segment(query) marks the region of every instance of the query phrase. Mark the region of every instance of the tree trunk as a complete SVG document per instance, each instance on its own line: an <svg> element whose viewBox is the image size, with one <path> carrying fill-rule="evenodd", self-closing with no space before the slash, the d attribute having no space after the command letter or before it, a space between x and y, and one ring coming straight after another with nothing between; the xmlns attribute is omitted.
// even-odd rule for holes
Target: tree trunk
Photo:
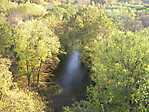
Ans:
<svg viewBox="0 0 149 112"><path fill-rule="evenodd" d="M42 64L42 61L41 59L40 64L37 75L37 86L38 88L40 77L41 68Z"/></svg>
<svg viewBox="0 0 149 112"><path fill-rule="evenodd" d="M29 64L27 60L26 61L26 70L27 74L25 75L27 75L28 87L30 87L30 85L31 79L30 81L31 74L30 73L28 64Z"/></svg>
<svg viewBox="0 0 149 112"><path fill-rule="evenodd" d="M30 86L30 82L31 84L30 76L32 75L28 74L27 74L28 86L29 88Z"/></svg>

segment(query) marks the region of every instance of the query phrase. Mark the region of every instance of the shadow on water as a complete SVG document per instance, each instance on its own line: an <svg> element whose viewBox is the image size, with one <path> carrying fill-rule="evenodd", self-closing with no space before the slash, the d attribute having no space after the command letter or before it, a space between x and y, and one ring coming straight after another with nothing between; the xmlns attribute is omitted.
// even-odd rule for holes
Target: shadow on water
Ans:
<svg viewBox="0 0 149 112"><path fill-rule="evenodd" d="M90 80L87 67L85 67L85 65L81 63L80 56L80 52L77 50L71 53L65 58L61 59L63 60L58 67L57 73L58 79L57 83L61 86L62 90L62 91L59 95L55 96L54 96L53 100L55 112L62 112L62 107L64 106L68 106L75 102L73 101L78 101L84 99L85 99L86 90L86 86L89 84Z"/></svg>

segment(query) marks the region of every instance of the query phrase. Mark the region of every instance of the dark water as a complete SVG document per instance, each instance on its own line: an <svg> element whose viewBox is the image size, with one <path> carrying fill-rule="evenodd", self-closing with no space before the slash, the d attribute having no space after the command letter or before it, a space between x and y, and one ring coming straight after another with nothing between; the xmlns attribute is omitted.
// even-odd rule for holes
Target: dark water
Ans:
<svg viewBox="0 0 149 112"><path fill-rule="evenodd" d="M62 88L62 92L58 95L53 98L54 108L55 108L55 112L62 112L62 108L63 106L67 106L71 105L74 101L78 101L85 98L86 88L90 81L88 73L88 69L81 63L80 58L80 52L76 50L77 51L75 51L71 53L67 56L66 55L66 59L63 59L63 61L58 68L58 83L61 87Z"/></svg>

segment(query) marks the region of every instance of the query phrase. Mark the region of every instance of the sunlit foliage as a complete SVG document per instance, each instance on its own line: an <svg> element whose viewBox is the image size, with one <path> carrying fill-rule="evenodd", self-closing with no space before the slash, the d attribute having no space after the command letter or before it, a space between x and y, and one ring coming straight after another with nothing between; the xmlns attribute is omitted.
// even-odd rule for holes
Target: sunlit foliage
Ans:
<svg viewBox="0 0 149 112"><path fill-rule="evenodd" d="M149 105L148 104L148 86L149 76L148 71L149 59L148 61L149 53L149 46L148 29L145 30L137 33L136 34L131 32L126 33L118 31L111 33L111 38L101 40L100 42L94 43L94 47L91 49L89 47L87 51L90 49L91 51L88 55L91 56L91 60L92 64L90 64L92 70L91 71L91 75L92 79L96 82L95 86L93 86L89 87L88 92L88 100L83 103L81 102L74 105L70 112L80 112L78 111L86 112L90 112L90 110L97 112L103 111L110 112L128 112L126 111L148 112ZM70 108L66 108L66 110L69 109Z"/></svg>
<svg viewBox="0 0 149 112"><path fill-rule="evenodd" d="M26 16L41 16L45 14L46 13L46 9L41 5L39 5L32 3L28 3L27 1L27 3L19 5L19 6L15 8L10 10L10 14L15 11L15 12L19 12L21 15Z"/></svg>
<svg viewBox="0 0 149 112"><path fill-rule="evenodd" d="M24 91L18 88L17 85L12 82L12 75L10 71L8 70L10 65L10 61L6 59L0 58L0 90L0 111L3 112L44 112L44 108L45 108L44 104L38 95L32 92L26 91Z"/></svg>
<svg viewBox="0 0 149 112"><path fill-rule="evenodd" d="M4 54L5 51L7 47L8 49L11 45L12 41L13 37L12 39L13 35L13 31L9 24L8 24L4 18L0 17L0 53Z"/></svg>
<svg viewBox="0 0 149 112"><path fill-rule="evenodd" d="M63 36L60 38L63 46L68 50L72 49L76 49L80 48L81 45L85 45L89 39L89 41L90 41L102 38L107 38L105 37L109 34L108 30L112 28L112 22L108 19L103 10L98 7L90 6L86 7L80 7L76 13L77 14L72 15L68 21L64 26L63 34L59 36Z"/></svg>
<svg viewBox="0 0 149 112"><path fill-rule="evenodd" d="M14 4L8 0L0 0L0 14L4 14L3 15L7 14L7 11L11 8L15 7L17 5L15 4Z"/></svg>
<svg viewBox="0 0 149 112"><path fill-rule="evenodd" d="M17 87L27 87L30 89L38 89L41 96L46 96L49 102L48 111L52 110L51 96L55 94L58 90L54 81L52 80L57 80L54 73L56 67L59 61L58 56L63 50L67 53L77 49L81 54L81 62L87 66L91 79L96 84L90 85L87 89L87 98L82 101L76 102L70 107L65 107L64 111L67 112L148 112L149 106L149 47L149 29L143 29L142 23L139 19L139 14L137 10L143 8L142 5L136 6L137 8L123 2L134 2L134 0L90 0L96 2L91 5L86 5L76 4L80 1L72 2L71 0L67 0L62 2L59 0L0 0L0 53L5 57L9 57L15 63L15 67L13 64L11 70L16 67L16 72L14 72L13 76L17 76L16 83L13 82L12 73L8 70L10 66L10 60L0 58L0 112L44 112L45 106L44 102L41 99L36 93ZM112 3L117 3L117 1L122 2L117 5L113 5ZM28 82L28 86L24 86L25 83Z"/></svg>
<svg viewBox="0 0 149 112"><path fill-rule="evenodd" d="M30 79L32 74L33 76L34 71L38 70L37 74L39 74L41 67L43 63L47 58L51 58L59 53L59 50L60 44L58 39L52 31L47 27L46 23L43 22L39 20L32 20L34 21L30 21L26 22L17 28L17 34L15 38L16 47L15 51L16 51L20 59L19 62L19 69L21 73L22 74L27 75L28 80L28 84L29 84L31 79ZM39 80L39 75L38 77L38 82Z"/></svg>

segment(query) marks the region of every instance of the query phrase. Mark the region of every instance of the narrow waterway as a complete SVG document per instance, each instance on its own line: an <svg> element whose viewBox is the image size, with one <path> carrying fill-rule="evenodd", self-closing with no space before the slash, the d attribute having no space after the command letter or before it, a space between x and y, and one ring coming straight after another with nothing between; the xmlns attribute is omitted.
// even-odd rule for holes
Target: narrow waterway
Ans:
<svg viewBox="0 0 149 112"><path fill-rule="evenodd" d="M62 107L64 106L68 106L75 102L85 98L86 91L86 87L89 83L90 81L87 67L83 66L85 65L81 63L80 54L81 53L77 50L67 55L66 58L67 59L63 59L58 68L58 79L57 83L59 84L62 89L61 93L53 98L55 112L62 112Z"/></svg>

